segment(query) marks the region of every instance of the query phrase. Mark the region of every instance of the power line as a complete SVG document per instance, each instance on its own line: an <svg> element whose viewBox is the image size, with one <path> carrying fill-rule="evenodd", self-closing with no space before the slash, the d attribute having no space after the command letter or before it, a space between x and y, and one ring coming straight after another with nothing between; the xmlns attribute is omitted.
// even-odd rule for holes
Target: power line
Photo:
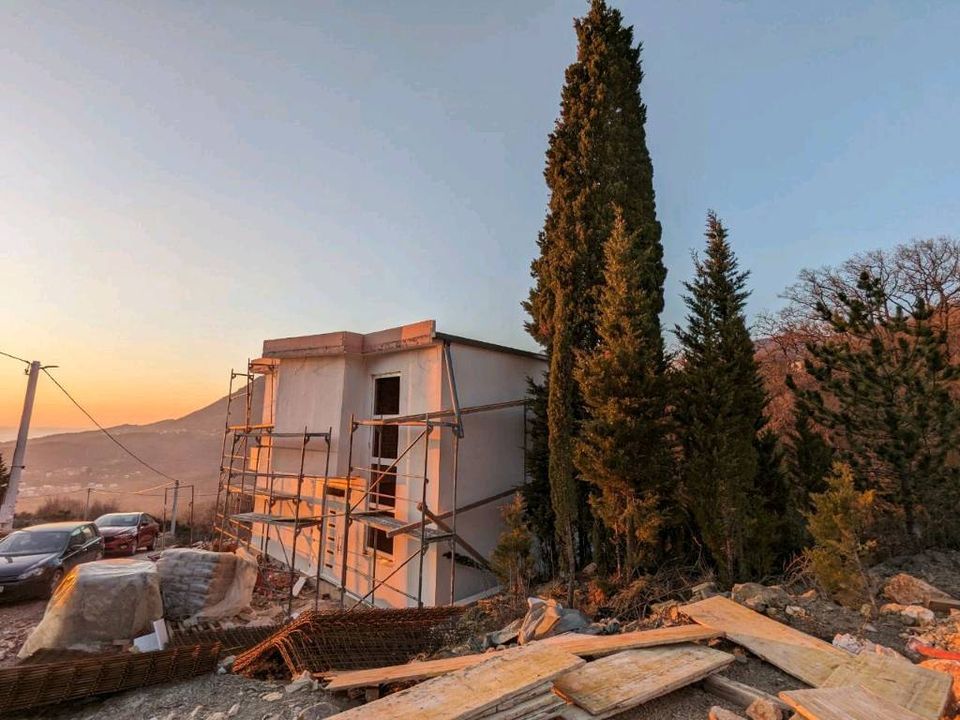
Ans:
<svg viewBox="0 0 960 720"><path fill-rule="evenodd" d="M30 365L30 361L24 359L15 355L1 351L0 350L0 355L25 363L25 364Z"/></svg>
<svg viewBox="0 0 960 720"><path fill-rule="evenodd" d="M159 470L144 460L128 448L94 418L66 389L46 368L41 368L48 377L80 411L106 436L126 453L131 457L142 465L158 475L165 478L175 484L180 483L177 479ZM148 488L132 494L140 494L150 490L157 489L165 486L161 485L152 488Z"/></svg>

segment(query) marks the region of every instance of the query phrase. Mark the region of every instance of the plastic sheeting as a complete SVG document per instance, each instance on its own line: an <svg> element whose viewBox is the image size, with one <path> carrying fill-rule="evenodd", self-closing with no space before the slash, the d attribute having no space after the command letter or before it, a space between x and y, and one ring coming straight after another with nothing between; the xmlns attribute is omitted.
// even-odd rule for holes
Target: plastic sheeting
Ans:
<svg viewBox="0 0 960 720"><path fill-rule="evenodd" d="M155 565L151 561L131 559L116 559L81 564L69 572L51 597L41 621L29 636L18 654L18 658L26 658L41 648L97 650L101 645L123 640L129 640L152 630L152 623L164 616L160 591L160 576Z"/></svg>
<svg viewBox="0 0 960 720"><path fill-rule="evenodd" d="M259 568L254 557L241 548L234 553L224 553L186 548L165 550L157 562L166 617L171 620L204 621L217 620L231 617L249 608Z"/></svg>

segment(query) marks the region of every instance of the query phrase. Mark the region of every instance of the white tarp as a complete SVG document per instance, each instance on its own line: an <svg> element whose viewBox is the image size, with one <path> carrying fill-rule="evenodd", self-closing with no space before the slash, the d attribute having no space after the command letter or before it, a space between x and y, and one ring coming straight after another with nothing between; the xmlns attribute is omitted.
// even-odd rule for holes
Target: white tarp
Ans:
<svg viewBox="0 0 960 720"><path fill-rule="evenodd" d="M160 590L160 577L155 564L147 560L127 559L114 559L81 564L69 572L51 597L41 621L29 636L18 654L18 658L25 658L42 648L81 649L95 651L102 645L116 641L129 640L152 630L154 620L162 619L163 611Z"/></svg>
<svg viewBox="0 0 960 720"><path fill-rule="evenodd" d="M235 553L215 552L188 548L164 550L157 564L161 580L161 587L166 617L171 620L216 620L232 617L249 607L257 578L258 568L254 557L240 547Z"/></svg>

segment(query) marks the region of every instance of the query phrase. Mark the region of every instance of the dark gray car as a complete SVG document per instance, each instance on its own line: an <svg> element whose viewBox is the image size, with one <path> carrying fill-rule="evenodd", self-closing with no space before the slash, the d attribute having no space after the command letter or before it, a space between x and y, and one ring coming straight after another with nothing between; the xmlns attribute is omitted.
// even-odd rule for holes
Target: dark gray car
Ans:
<svg viewBox="0 0 960 720"><path fill-rule="evenodd" d="M49 597L68 571L79 564L100 559L103 555L103 540L94 522L69 521L37 525L14 531L0 541L0 600L39 597Z"/></svg>

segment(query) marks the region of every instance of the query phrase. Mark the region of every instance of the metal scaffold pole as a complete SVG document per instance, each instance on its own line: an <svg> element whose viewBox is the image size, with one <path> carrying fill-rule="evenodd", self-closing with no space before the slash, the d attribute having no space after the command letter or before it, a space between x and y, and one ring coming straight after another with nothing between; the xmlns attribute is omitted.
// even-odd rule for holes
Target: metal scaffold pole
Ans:
<svg viewBox="0 0 960 720"><path fill-rule="evenodd" d="M340 607L344 609L347 581L349 544L352 500L351 495L351 478L353 470L353 451L354 437L357 426L355 416L351 413L348 458L348 469L346 479L345 502L342 549Z"/></svg>

